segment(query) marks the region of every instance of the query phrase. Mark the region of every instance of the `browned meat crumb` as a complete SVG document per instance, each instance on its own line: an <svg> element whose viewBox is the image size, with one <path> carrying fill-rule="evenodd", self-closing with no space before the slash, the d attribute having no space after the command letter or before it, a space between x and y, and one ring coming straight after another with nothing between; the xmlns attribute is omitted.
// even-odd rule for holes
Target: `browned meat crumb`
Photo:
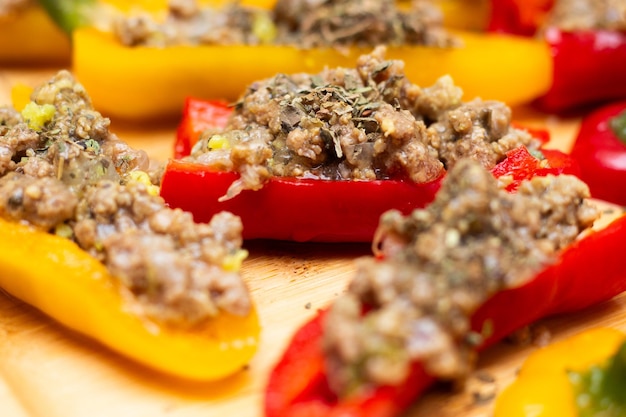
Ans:
<svg viewBox="0 0 626 417"><path fill-rule="evenodd" d="M423 45L435 47L447 47L460 45L460 41L448 33L443 27L443 14L431 1L413 1L408 11L404 11L398 8L395 0L278 0L274 9L275 22L279 29L279 39L285 37L283 43L290 43L307 48L323 46L354 45L366 46L387 45Z"/></svg>
<svg viewBox="0 0 626 417"><path fill-rule="evenodd" d="M25 221L48 231L72 238L84 249L103 262L116 279L121 291L127 295L132 309L151 319L180 326L191 326L216 315L221 311L244 315L250 310L250 297L239 273L226 270L243 256L240 218L228 213L219 214L208 224L194 223L191 214L167 208L162 198L151 191L152 184L133 179L133 173L150 170L150 162L145 152L134 150L109 131L109 121L93 109L90 99L84 90L67 71L61 71L47 83L37 88L31 96L35 116L27 116L37 120L38 112L51 112L41 125L10 109L0 109L0 216L16 221Z"/></svg>
<svg viewBox="0 0 626 417"><path fill-rule="evenodd" d="M169 13L163 22L147 14L137 15L116 19L113 28L121 42L130 46L145 45L152 46L212 44L222 45L239 44L253 45L267 43L308 48L321 46L341 48L349 45L374 46L382 44L391 45L424 45L436 47L460 46L461 41L444 30L442 12L429 1L414 0L408 11L398 8L394 0L278 0L271 11L240 5L235 2L228 3L220 9L209 7L200 7L195 0L169 0Z"/></svg>
<svg viewBox="0 0 626 417"><path fill-rule="evenodd" d="M224 131L206 131L192 152L191 160L219 169L237 171L242 177L230 187L226 198L236 196L242 189L259 189L271 176L284 176L341 180L365 180L401 178L423 183L436 179L463 157L472 157L489 169L506 157L506 152L522 145L536 149L540 143L527 132L511 127L511 110L501 102L475 100L467 103L462 102L462 92L449 77L443 77L431 87L423 88L411 83L405 75L403 61L384 60L385 48L379 46L371 54L360 56L355 69L336 68L326 69L318 74L277 75L273 78L251 84L236 106ZM225 142L226 146L214 147L214 141Z"/></svg>
<svg viewBox="0 0 626 417"><path fill-rule="evenodd" d="M499 188L493 176L476 161L462 159L448 174L433 204L406 217L393 210L383 215L377 232L376 249L385 259L363 258L357 262L357 271L346 293L335 301L326 321L324 345L327 356L329 379L337 392L343 393L370 381L379 384L399 384L405 378L413 361L421 361L430 375L445 378L457 378L467 374L472 365L474 347L482 337L471 331L469 316L491 295L498 291L519 285L534 275L542 267L554 261L560 250L575 240L580 233L591 226L598 215L597 209L585 200L590 195L587 186L575 177L565 175L534 178L524 183L516 194L510 194Z"/></svg>
<svg viewBox="0 0 626 417"><path fill-rule="evenodd" d="M194 323L218 314L218 308L240 316L246 314L250 307L250 300L245 286L237 273L224 271L223 264L231 257L236 256L241 244L242 225L239 217L225 212L215 216L209 224L196 224L190 213L166 208L161 198L150 194L144 184L133 183L122 185L109 181L100 181L97 185L88 189L78 207L74 232L79 245L104 262L115 277L142 302L146 314L163 320L179 322L186 321Z"/></svg>
<svg viewBox="0 0 626 417"><path fill-rule="evenodd" d="M25 221L46 230L51 230L57 225L66 222L74 216L74 211L78 203L78 198L60 181L52 177L35 177L17 174L16 172L12 172L0 178L0 216L15 221Z"/></svg>
<svg viewBox="0 0 626 417"><path fill-rule="evenodd" d="M611 30L626 30L626 0L557 0L550 13L546 26L556 26L566 30L604 29Z"/></svg>
<svg viewBox="0 0 626 417"><path fill-rule="evenodd" d="M254 26L259 19L271 21L268 11L250 7L241 6L234 2L229 2L220 9L198 6L196 1L169 0L169 12L164 21L155 19L152 15L145 13L119 17L113 20L112 29L120 41L126 46L150 46L159 47L186 44L185 45L213 44L222 45L242 44L255 45L263 42L255 33Z"/></svg>

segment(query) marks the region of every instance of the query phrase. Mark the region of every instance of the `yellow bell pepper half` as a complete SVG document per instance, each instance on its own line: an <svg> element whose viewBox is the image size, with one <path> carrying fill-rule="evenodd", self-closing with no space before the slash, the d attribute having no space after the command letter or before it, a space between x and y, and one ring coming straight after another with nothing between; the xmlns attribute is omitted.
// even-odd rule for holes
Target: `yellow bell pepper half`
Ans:
<svg viewBox="0 0 626 417"><path fill-rule="evenodd" d="M330 49L301 50L294 47L265 45L259 46L179 46L160 48L122 46L111 33L101 32L93 28L81 28L74 32L73 69L78 79L90 93L96 108L109 117L132 120L172 118L179 117L185 96L194 96L198 98L236 100L250 83L279 73L318 72L325 67L354 67L357 57L371 50L353 49L346 54ZM405 60L407 75L412 82L424 87L432 85L442 75L449 74L463 90L467 100L478 97L503 101L510 105L525 103L543 94L551 86L552 60L547 45L540 40L502 35L461 32L465 46L458 48L435 48L418 46L389 47L387 58Z"/></svg>
<svg viewBox="0 0 626 417"><path fill-rule="evenodd" d="M14 14L0 18L0 64L21 65L52 65L69 64L71 55L70 48L70 38L58 28L41 7L34 5Z"/></svg>
<svg viewBox="0 0 626 417"><path fill-rule="evenodd" d="M578 417L580 413L577 405L575 388L568 378L567 372L584 372L594 366L602 364L617 351L626 338L626 334L618 330L609 328L596 328L555 343L540 349L531 354L523 365L516 380L502 392L497 399L494 412L494 417Z"/></svg>
<svg viewBox="0 0 626 417"><path fill-rule="evenodd" d="M10 294L30 304L64 325L96 340L108 347L152 369L185 379L206 381L221 378L241 370L255 353L260 329L257 315L254 310L246 317L239 317L222 313L203 327L185 330L155 325L126 310L121 294L104 266L68 239L42 232L28 226L0 219L0 286Z"/></svg>
<svg viewBox="0 0 626 417"><path fill-rule="evenodd" d="M0 16L0 64L16 66L30 66L71 65L71 46L70 37L58 27L42 7L36 3L24 9L7 16ZM131 12L139 10L155 13L165 12L168 0L100 0L101 4L110 6L122 12ZM276 0L242 0L240 4L244 5L268 8L272 7ZM215 6L221 6L232 0L200 0L200 3Z"/></svg>

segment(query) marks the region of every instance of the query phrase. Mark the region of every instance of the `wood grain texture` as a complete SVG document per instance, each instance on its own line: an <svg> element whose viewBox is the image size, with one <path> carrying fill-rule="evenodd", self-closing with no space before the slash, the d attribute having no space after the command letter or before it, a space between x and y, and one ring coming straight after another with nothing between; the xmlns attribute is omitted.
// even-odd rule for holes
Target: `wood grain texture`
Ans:
<svg viewBox="0 0 626 417"><path fill-rule="evenodd" d="M368 245L330 245L259 241L245 244L251 255L244 264L243 273L259 311L263 332L259 351L247 369L223 381L212 383L191 383L162 376L142 368L87 339L63 328L36 310L0 292L0 416L5 417L184 417L220 417L224 416L261 417L263 391L268 373L297 327L341 293L352 274L354 258L370 254ZM502 343L485 352L465 389L436 388L409 412L409 416L489 416L493 402L488 400L512 379L522 360L535 346ZM552 339L559 339L588 327L608 325L626 330L626 295L577 314L545 320L534 327L550 334ZM175 126L124 126L113 120L110 129L132 145L146 150L153 159L163 162L170 156ZM536 113L529 108L514 109L515 119L530 126L549 128L553 137L552 147L568 151L578 127L579 119L561 119ZM34 70L0 70L0 105L10 103L10 86L17 82L33 84L46 80L56 69Z"/></svg>

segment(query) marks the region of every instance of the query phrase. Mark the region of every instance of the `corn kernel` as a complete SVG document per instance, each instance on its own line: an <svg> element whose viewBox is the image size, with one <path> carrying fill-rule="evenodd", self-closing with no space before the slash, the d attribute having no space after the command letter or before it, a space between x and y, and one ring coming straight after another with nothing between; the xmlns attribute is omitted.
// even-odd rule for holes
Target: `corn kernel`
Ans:
<svg viewBox="0 0 626 417"><path fill-rule="evenodd" d="M229 149L230 148L230 144L228 140L225 136L219 135L213 135L209 140L207 144L208 148L211 150L225 149Z"/></svg>
<svg viewBox="0 0 626 417"><path fill-rule="evenodd" d="M143 184L146 186L147 190L150 195L159 195L159 187L153 184L152 183L149 176L146 172L138 170L134 170L136 171L131 171L128 175L129 180L134 182Z"/></svg>
<svg viewBox="0 0 626 417"><path fill-rule="evenodd" d="M68 238L68 239L73 237L73 232L72 228L68 225L64 223L60 223L55 226L55 233L56 235L61 237Z"/></svg>

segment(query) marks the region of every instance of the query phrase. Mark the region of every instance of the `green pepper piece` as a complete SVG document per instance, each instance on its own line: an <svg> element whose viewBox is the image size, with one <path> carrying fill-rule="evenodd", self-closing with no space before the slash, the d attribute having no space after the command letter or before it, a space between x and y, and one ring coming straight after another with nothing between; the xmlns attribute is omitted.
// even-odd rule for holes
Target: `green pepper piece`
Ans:
<svg viewBox="0 0 626 417"><path fill-rule="evenodd" d="M583 373L572 373L570 376L577 388L577 404L580 409L580 417L593 417L597 416L610 417L626 417L626 397L624 394L626 391L626 341L620 347L614 356L612 356L604 366L595 366Z"/></svg>
<svg viewBox="0 0 626 417"><path fill-rule="evenodd" d="M92 22L92 17L98 0L39 0L39 2L56 24L66 33L71 34L77 28L87 25Z"/></svg>
<svg viewBox="0 0 626 417"><path fill-rule="evenodd" d="M609 123L611 129L616 136L624 143L626 143L626 109L616 116L611 119Z"/></svg>

